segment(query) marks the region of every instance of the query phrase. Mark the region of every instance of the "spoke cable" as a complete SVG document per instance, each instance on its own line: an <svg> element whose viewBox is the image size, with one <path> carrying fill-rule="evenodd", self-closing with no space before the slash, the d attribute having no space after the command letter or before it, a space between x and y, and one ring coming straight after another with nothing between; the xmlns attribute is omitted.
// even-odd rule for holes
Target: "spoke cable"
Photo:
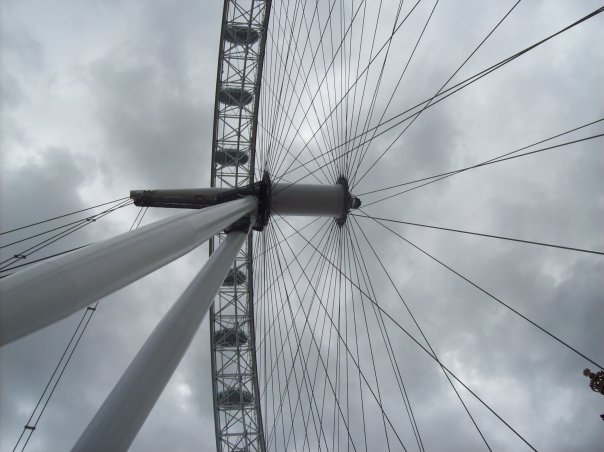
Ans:
<svg viewBox="0 0 604 452"><path fill-rule="evenodd" d="M359 196L375 193L416 183L445 176L455 175L460 172L499 160L501 158L512 155L527 149L552 140L598 123L604 121L604 117L596 120L557 134L522 147L515 150L497 156L472 166L427 177L421 178L395 185L360 193Z"/></svg>
<svg viewBox="0 0 604 452"><path fill-rule="evenodd" d="M61 239L70 235L82 228L95 222L99 219L119 209L133 204L132 200L127 200L100 213L94 215L91 220L84 220L83 223L74 225L70 227L66 230L52 236L22 251L15 255L0 262L0 271L5 269L9 266L13 264L18 260L27 258L30 255L56 242Z"/></svg>
<svg viewBox="0 0 604 452"><path fill-rule="evenodd" d="M58 219L62 218L93 209L107 205L112 204L118 203L125 200L129 199L129 197L124 197L111 201L107 202L91 207L79 210L69 213L57 216L46 220L40 221L24 226L16 228L6 231L0 233L0 235L4 235L27 228L48 222Z"/></svg>
<svg viewBox="0 0 604 452"><path fill-rule="evenodd" d="M492 450L490 446L462 398L449 376L443 367L438 356L426 336L399 290L373 246L363 230L355 219L355 224L363 236L367 244L368 244L390 282L392 286L396 291L399 298L405 307L410 316L427 345L430 351L437 361L449 383L458 398L473 424L489 451ZM363 258L362 254L359 255Z"/></svg>
<svg viewBox="0 0 604 452"><path fill-rule="evenodd" d="M55 391L85 332L99 304L100 300L97 301L85 309L81 318L75 329L49 379L42 392L13 449L13 452L17 450L26 432L29 432L21 449L22 452L30 440ZM138 212L129 230L139 227L144 213L135 227L135 225L142 211L146 213L146 209L141 208ZM40 407L37 417L35 415ZM31 423L35 416L35 421Z"/></svg>
<svg viewBox="0 0 604 452"><path fill-rule="evenodd" d="M467 282L486 295L523 319L555 340L567 348L588 361L592 364L604 370L604 367L585 355L569 344L527 317L497 297L470 280L443 262L399 234L395 231L378 220L373 220L397 236L404 241L432 259L453 273Z"/></svg>
<svg viewBox="0 0 604 452"><path fill-rule="evenodd" d="M423 224L385 218L373 216L354 214L349 214L354 217L371 219L395 223L415 226L427 228L447 231L485 237L498 239L523 243L542 246L568 250L599 255L604 255L604 252L597 251L578 248L558 245L541 242L525 240L488 234L455 229Z"/></svg>
<svg viewBox="0 0 604 452"><path fill-rule="evenodd" d="M299 353L302 347L302 336L304 333L307 326L311 328L307 318L305 318L305 324L301 333L299 332L295 322L299 309L298 310L295 315L291 307L290 297L285 287L283 291L288 304L290 315L294 328L294 332L297 341L298 347L296 351L296 355ZM309 397L311 404L309 408L309 414L312 412L313 402L318 415L318 405L315 398L314 392L309 387L309 382L310 378L307 371L308 365L308 360L303 351L300 355L302 362L302 369L304 373L307 393L307 395L312 394L312 398ZM281 269L281 260L279 256L279 251L285 259L285 254L281 245L280 245L277 254L277 261ZM303 298L298 293L296 284L294 284L294 290L301 305ZM292 283L294 280L291 270L287 269ZM302 401L298 397L298 402L295 408L294 415L296 414L298 405ZM291 435L294 429L294 423L292 422L289 435ZM295 366L295 355L292 364L292 368ZM321 432L324 439L325 439L323 430L321 425ZM304 414L302 409L302 415L304 421L305 419ZM276 234L273 229L273 234L275 234L275 239L277 239ZM319 436L317 432L317 440L320 441ZM313 423L317 423L314 417L313 418ZM318 276L321 276L320 271Z"/></svg>
<svg viewBox="0 0 604 452"><path fill-rule="evenodd" d="M391 342L389 333L386 327L380 312L376 310L375 306L371 305L383 341L386 347L386 350L400 394L405 406L405 409L420 451L424 450L423 442L418 428L410 401L406 389L398 361ZM364 259L361 252L352 245L352 249L353 261L357 277L361 275L363 284L366 290L376 299L376 294ZM369 325L365 307L361 296L361 306L369 343L371 348ZM379 389L379 385L376 373L375 377ZM350 239L351 244L354 242Z"/></svg>
<svg viewBox="0 0 604 452"><path fill-rule="evenodd" d="M357 180L355 171L354 177L353 187L365 178L369 172L373 169L382 158L394 145L398 140L432 103L445 88L449 83L492 35L512 12L520 3L523 0L517 0L514 4L503 17L491 30L487 35L470 54L432 97L414 117L392 142L378 157L374 162ZM367 152L367 149L357 166L357 173Z"/></svg>
<svg viewBox="0 0 604 452"><path fill-rule="evenodd" d="M331 233L326 236L326 242L327 249L331 248L335 243L335 239L334 241ZM276 356L275 362L278 362L280 357L283 352L284 348L284 343L282 342L281 350L279 351L279 355ZM316 251L314 251L311 256L307 264L302 269L306 269L316 254ZM292 292L297 286L297 280L293 287L295 288L290 290L288 294ZM291 261L283 270L283 272L291 266ZM296 319L300 308L299 306L298 310L294 316L294 320ZM281 312L284 305L284 303L279 303L281 306L279 312ZM290 326L285 334L289 335L289 331L291 330L292 326ZM318 267L313 270L313 276L310 277L313 278L316 272ZM293 258L297 260L297 256L301 253L296 253ZM275 364L273 364L271 374L274 372ZM319 270L318 276L320 277L322 273ZM325 441L324 433L322 430L322 435ZM328 241L333 245L327 245ZM308 286L305 293L305 295L308 290ZM322 424L320 429L323 430ZM315 393L311 389L311 393ZM298 280L302 277L300 276ZM265 387L266 389L266 382ZM279 316L279 314L276 315Z"/></svg>
<svg viewBox="0 0 604 452"><path fill-rule="evenodd" d="M594 139L603 137L604 134L598 134L559 144L520 154L509 156L504 158L500 157L495 158L482 163L463 168L438 175L402 184L398 186L407 185L428 179L434 179L419 185L374 201L364 205L366 207L406 193L455 175L469 170L503 162L510 160L527 156L583 142ZM517 150L505 155L509 155L519 151Z"/></svg>
<svg viewBox="0 0 604 452"><path fill-rule="evenodd" d="M430 104L430 108L466 87L532 50L564 32L565 32L587 20L592 18L604 11L604 6L596 10L555 33L505 59L456 84L444 90L440 94L441 97ZM369 129L358 136L336 146L338 148L345 146L349 143L358 139L370 132L400 118L411 111L431 101L433 99L427 99L381 123ZM376 134L373 138L380 136L417 115L419 112L415 112ZM336 160L343 157L356 149L354 148L343 153L334 159ZM298 166L285 172L281 175L284 176L300 168ZM363 145L367 140L357 145L357 147ZM336 149L330 149L327 153L331 153ZM295 182L298 182L304 178L301 178Z"/></svg>
<svg viewBox="0 0 604 452"><path fill-rule="evenodd" d="M390 320L430 357L434 360L437 361L436 357L406 330L403 326L378 304L375 300L356 283L346 275L343 276L350 281L367 299L369 301ZM534 451L536 450L526 439L497 413L447 367L441 363L442 367L474 397L504 424L511 431L528 446ZM339 272L342 271L318 249L319 254L333 267ZM303 234L297 234L303 239L312 246L316 248Z"/></svg>
<svg viewBox="0 0 604 452"><path fill-rule="evenodd" d="M354 357L343 337L341 335L333 318L328 312L325 306L319 298L318 300L320 305L323 309L327 317L335 330L339 340L341 341L354 364L356 368L360 370L360 366ZM388 416L385 412L383 406L378 400L377 396L361 370L361 374L369 390L372 394L376 402L382 411L385 418L398 440L399 444L406 450L406 448ZM352 280L348 276L344 274L338 266L332 262L320 251L318 251L321 257L327 260L332 266L336 268L336 271L348 280ZM300 236L307 241L306 237L301 234L297 234ZM313 248L317 248L312 243L308 242ZM356 288L360 290L359 286L355 284ZM283 220L288 223L286 219Z"/></svg>

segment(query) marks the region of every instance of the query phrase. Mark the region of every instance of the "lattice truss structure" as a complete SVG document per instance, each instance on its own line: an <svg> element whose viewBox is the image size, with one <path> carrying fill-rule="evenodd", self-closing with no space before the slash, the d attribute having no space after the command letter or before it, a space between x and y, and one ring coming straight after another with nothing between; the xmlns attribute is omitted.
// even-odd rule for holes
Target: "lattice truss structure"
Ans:
<svg viewBox="0 0 604 452"><path fill-rule="evenodd" d="M255 144L262 66L270 8L270 1L246 0L225 0L219 54L213 138L211 187L245 187L254 182ZM246 244L239 253L210 310L210 325L212 360L214 413L218 451L265 451L255 352L255 334L253 320L252 241L251 233ZM214 251L215 241L210 242L210 254ZM218 241L224 240L224 235L219 235Z"/></svg>

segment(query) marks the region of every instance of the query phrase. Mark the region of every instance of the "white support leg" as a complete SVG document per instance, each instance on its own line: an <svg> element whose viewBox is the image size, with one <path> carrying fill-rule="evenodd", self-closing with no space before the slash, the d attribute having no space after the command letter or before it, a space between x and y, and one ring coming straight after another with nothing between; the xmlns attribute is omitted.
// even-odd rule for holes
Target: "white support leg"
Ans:
<svg viewBox="0 0 604 452"><path fill-rule="evenodd" d="M253 213L257 207L257 201L253 196L166 219L56 258L38 264L0 280L0 345L6 344L64 318L103 297L129 284L186 254L243 216Z"/></svg>
<svg viewBox="0 0 604 452"><path fill-rule="evenodd" d="M246 234L242 232L231 232L174 305L162 319L94 417L74 447L72 451L124 451L128 449L189 346L227 273L246 238Z"/></svg>

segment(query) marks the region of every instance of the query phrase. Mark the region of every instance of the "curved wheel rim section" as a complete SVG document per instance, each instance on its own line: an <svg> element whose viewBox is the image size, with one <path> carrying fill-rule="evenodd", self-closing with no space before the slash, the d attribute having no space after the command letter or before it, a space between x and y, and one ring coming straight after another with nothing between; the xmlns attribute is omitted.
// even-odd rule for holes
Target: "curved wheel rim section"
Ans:
<svg viewBox="0 0 604 452"><path fill-rule="evenodd" d="M211 187L244 187L254 182L256 129L266 34L271 2L252 0L225 0L222 20L217 77L212 152ZM253 305L252 264L253 246L251 236L239 253L230 272L218 293L210 313L210 333L212 364L213 401L217 451L243 450L248 451L265 451L265 445L260 407L255 348L255 335ZM210 255L214 250L216 243L214 239L210 243ZM220 234L217 239L219 243L225 237Z"/></svg>

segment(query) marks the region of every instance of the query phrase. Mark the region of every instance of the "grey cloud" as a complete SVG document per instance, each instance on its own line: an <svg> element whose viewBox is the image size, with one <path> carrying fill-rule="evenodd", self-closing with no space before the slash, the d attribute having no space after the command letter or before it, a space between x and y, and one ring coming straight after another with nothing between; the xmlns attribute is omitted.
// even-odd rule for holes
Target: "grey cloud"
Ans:
<svg viewBox="0 0 604 452"><path fill-rule="evenodd" d="M2 203L12 217L2 215L3 229L85 206L83 193L126 192L132 188L199 186L207 185L220 5L212 3L115 2L108 7L97 2L109 24L127 11L129 31L119 36L102 35L108 44L93 55L82 55L82 65L70 75L85 82L88 111L97 126L90 150L72 149L59 143L37 149L38 157L19 167L3 169ZM587 388L587 381L580 373L586 363L371 221L358 219L441 359L541 450L597 450L601 441L601 400ZM603 109L593 91L602 74L594 63L602 60L602 50L588 43L602 34L592 26L496 73L426 112L356 189L358 193L480 161L602 116ZM366 209L380 216L599 249L604 246L600 226L602 215L602 164L598 141L462 174ZM602 266L596 257L396 225L396 230L597 360L602 339ZM31 450L67 449L72 445L145 338L206 258L204 248L103 301L31 444ZM207 326L205 322L191 348L133 445L133 450L214 450ZM483 444L437 366L387 319L387 326L427 450L479 450ZM457 5L442 4L387 115L432 95L508 5L465 5L461 15ZM78 314L2 350L2 448L10 448L78 318ZM512 18L459 77L475 72L586 12L590 5L537 2L522 4ZM365 299L369 326L359 339L363 373L373 379L367 336L380 351L375 357L388 415L403 427L405 444L413 448L413 438L373 311ZM363 239L359 237L379 304L419 338L417 331ZM460 391L494 449L519 450L524 445L464 391ZM3 54L10 48L24 75L45 71L47 61L33 31L30 38L3 42ZM381 417L373 398L364 391L372 450L386 450ZM64 245L111 234L134 219L135 209L129 209L115 220ZM326 390L325 429L333 429L333 400L323 378L313 392L320 402ZM382 106L398 74L404 52L400 51L387 72L379 102ZM11 103L4 104L16 125L35 135L36 126ZM2 83L16 99L29 97L27 77L18 86L5 77ZM396 136L396 131L373 141L370 154L374 159ZM351 403L355 442L360 438L359 397ZM72 19L87 13L62 6L56 12ZM293 238L288 241L296 251L306 245L304 239ZM282 330L278 347L296 339ZM303 388L303 409L306 414L311 404ZM171 213L149 213L146 222ZM333 338L330 374L335 378ZM326 335L321 343L325 356L330 343ZM59 45L48 35L44 47ZM320 366L312 353L308 367ZM409 42L400 42L393 50L410 47ZM300 332L305 325L301 315L296 320ZM306 330L304 346L312 345ZM99 39L81 35L96 45ZM282 315L283 327L291 320Z"/></svg>
<svg viewBox="0 0 604 452"><path fill-rule="evenodd" d="M98 95L99 105L97 114L104 127L111 132L105 146L106 152L121 164L111 171L135 171L139 178L138 183L149 183L159 180L171 181L174 187L195 185L200 178L199 173L208 167L207 146L203 138L209 133L208 118L196 105L196 101L188 94L169 93L171 84L165 80L163 71L153 63L137 63L115 62L113 58L109 58L103 63L98 63L93 70L92 90ZM119 52L136 57L137 53L130 49Z"/></svg>
<svg viewBox="0 0 604 452"><path fill-rule="evenodd" d="M50 148L44 150L39 159L31 159L19 168L7 174L2 181L4 196L3 204L11 209L21 205L31 207L20 212L17 216L2 215L2 229L7 230L21 225L56 216L60 212L67 212L83 207L83 202L77 190L89 180L90 170L94 161L87 157L82 157L64 148Z"/></svg>
<svg viewBox="0 0 604 452"><path fill-rule="evenodd" d="M16 78L9 74L3 71L2 74L3 98L2 105L3 109L15 109L22 103L27 99L19 83Z"/></svg>
<svg viewBox="0 0 604 452"><path fill-rule="evenodd" d="M14 24L7 23L6 31L3 35L2 52L2 56L3 64L10 64L8 70L13 71L17 71L22 68L28 70L41 70L45 64L45 57L43 45L29 34L24 28L18 24ZM4 17L11 17L7 13Z"/></svg>

